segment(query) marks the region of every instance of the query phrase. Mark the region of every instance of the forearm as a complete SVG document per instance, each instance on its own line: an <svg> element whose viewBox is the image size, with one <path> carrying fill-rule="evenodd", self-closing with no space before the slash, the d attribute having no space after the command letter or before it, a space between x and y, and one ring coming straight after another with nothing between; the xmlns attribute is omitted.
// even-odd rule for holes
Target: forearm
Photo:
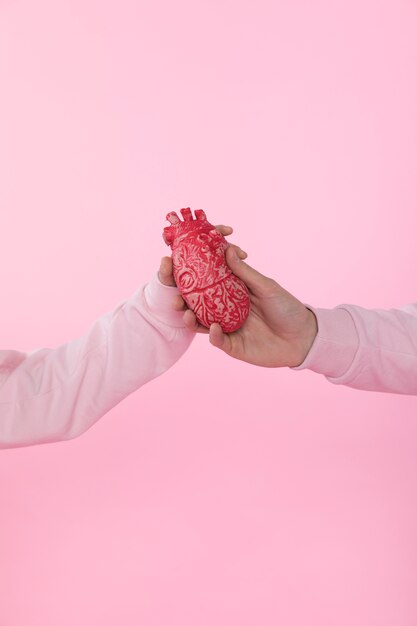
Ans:
<svg viewBox="0 0 417 626"><path fill-rule="evenodd" d="M89 428L103 415L124 398L150 380L160 375L175 363L191 343L193 335L183 327L181 314L171 310L170 302L176 291L172 288L163 286L154 278L149 285L138 290L133 297L119 305L116 309L98 319L84 336L52 350L45 349L26 355L16 355L14 367L3 368L0 391L0 447L14 447L70 439L77 436Z"/></svg>

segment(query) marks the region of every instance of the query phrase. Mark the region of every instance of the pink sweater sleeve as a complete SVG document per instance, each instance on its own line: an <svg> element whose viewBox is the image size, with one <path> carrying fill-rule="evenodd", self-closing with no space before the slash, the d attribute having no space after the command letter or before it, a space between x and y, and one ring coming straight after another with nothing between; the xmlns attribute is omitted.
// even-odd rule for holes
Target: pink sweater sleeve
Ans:
<svg viewBox="0 0 417 626"><path fill-rule="evenodd" d="M383 310L379 309L369 310L353 305L341 305L332 310L309 307L315 314L318 322L318 334L304 362L294 370L308 369L325 375L330 382L349 386L357 389L417 395L417 302L399 309Z"/></svg>
<svg viewBox="0 0 417 626"><path fill-rule="evenodd" d="M163 373L179 359L193 340L193 333L184 328L181 312L173 311L171 304L177 289L162 285L156 274L149 284L143 286L129 299L96 321L84 336L54 349L42 349L29 353L6 350L0 351L0 449L70 439L86 431L101 417L124 398L147 382Z"/></svg>

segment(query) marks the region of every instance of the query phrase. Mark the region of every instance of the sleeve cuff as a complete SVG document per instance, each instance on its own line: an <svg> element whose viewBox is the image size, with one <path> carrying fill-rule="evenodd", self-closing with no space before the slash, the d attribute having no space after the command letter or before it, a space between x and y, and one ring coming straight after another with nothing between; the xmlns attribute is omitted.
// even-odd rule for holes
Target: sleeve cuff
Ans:
<svg viewBox="0 0 417 626"><path fill-rule="evenodd" d="M341 307L333 309L321 309L307 306L317 317L318 332L310 350L305 359L300 365L290 369L297 370L309 369L330 378L337 378L343 375L350 368L359 346L359 338L353 318L347 310Z"/></svg>
<svg viewBox="0 0 417 626"><path fill-rule="evenodd" d="M173 301L176 295L180 293L177 287L163 285L160 280L156 272L149 282L144 288L143 294L147 307L154 317L167 325L178 328L184 328L183 317L183 311L176 311L173 307Z"/></svg>

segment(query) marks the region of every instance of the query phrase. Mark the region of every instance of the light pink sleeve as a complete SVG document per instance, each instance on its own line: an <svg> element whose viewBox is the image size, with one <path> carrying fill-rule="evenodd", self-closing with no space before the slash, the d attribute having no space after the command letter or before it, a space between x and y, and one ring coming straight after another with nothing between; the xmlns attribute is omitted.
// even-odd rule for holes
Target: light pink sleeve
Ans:
<svg viewBox="0 0 417 626"><path fill-rule="evenodd" d="M147 382L163 373L178 360L190 344L194 335L183 326L182 313L172 310L172 300L177 292L176 288L163 286L156 275L148 285L142 287L129 299L96 321L84 336L54 349L43 349L28 353L6 350L0 351L0 449L70 439L86 431L102 416L123 399Z"/></svg>
<svg viewBox="0 0 417 626"><path fill-rule="evenodd" d="M365 390L417 395L417 302L398 309L385 310L377 309L370 310L354 305L341 305L332 310L309 307L315 314L318 322L318 334L304 362L294 370L308 369L324 375L333 383Z"/></svg>

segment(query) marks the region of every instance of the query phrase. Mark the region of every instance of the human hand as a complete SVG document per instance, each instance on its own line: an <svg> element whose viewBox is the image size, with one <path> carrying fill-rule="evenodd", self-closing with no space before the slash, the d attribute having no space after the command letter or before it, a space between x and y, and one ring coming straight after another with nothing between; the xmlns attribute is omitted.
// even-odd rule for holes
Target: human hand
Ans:
<svg viewBox="0 0 417 626"><path fill-rule="evenodd" d="M249 315L242 327L235 332L228 334L224 333L220 325L215 323L208 329L199 324L193 312L187 308L184 314L184 325L194 332L209 333L210 343L235 358L255 365L267 367L299 366L304 360L311 347L317 333L317 321L314 313L272 279L263 275L245 263L237 252L236 246L230 246L226 251L226 260L232 272L244 282L249 290L251 306ZM179 295L174 306L178 309L186 307L184 302Z"/></svg>

